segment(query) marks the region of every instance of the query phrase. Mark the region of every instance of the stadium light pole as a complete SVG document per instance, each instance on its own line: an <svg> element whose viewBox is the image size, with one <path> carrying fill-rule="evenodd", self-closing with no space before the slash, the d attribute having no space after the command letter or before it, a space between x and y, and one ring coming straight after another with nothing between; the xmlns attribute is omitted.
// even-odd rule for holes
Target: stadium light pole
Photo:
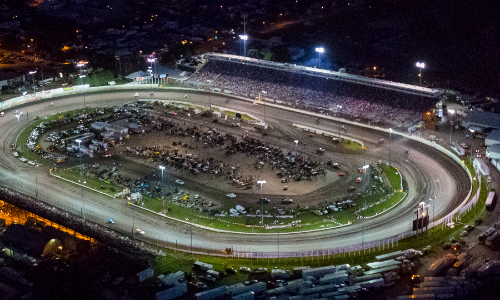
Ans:
<svg viewBox="0 0 500 300"><path fill-rule="evenodd" d="M261 206L262 206L261 210L262 222L262 226L264 226L263 218L264 212L263 207L264 201L262 191L262 187L264 183L265 185L266 181L264 180L258 180L257 183L260 184L261 190Z"/></svg>
<svg viewBox="0 0 500 300"><path fill-rule="evenodd" d="M239 35L240 39L243 40L244 44L244 57L246 57L246 42L248 39L248 35L244 34L245 35Z"/></svg>
<svg viewBox="0 0 500 300"><path fill-rule="evenodd" d="M324 48L322 47L318 47L316 48L315 49L315 50L318 54L318 68L322 67L321 66L321 54L324 53Z"/></svg>
<svg viewBox="0 0 500 300"><path fill-rule="evenodd" d="M150 65L152 66L148 67L148 72L150 72L151 79L150 83L151 81L152 92L153 92L154 76L153 67L153 63L155 63L156 59L154 58L149 58L146 60L152 64Z"/></svg>
<svg viewBox="0 0 500 300"><path fill-rule="evenodd" d="M425 63L417 62L416 65L416 67L420 68L419 69L420 85L421 87L422 85L422 69L425 68Z"/></svg>

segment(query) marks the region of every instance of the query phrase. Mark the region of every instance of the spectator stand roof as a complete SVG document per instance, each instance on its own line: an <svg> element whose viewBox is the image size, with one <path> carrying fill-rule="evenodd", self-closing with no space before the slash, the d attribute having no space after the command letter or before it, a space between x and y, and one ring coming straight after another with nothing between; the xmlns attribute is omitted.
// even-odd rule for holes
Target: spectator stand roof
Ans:
<svg viewBox="0 0 500 300"><path fill-rule="evenodd" d="M333 71L302 66L294 64L280 63L262 60L240 56L216 53L206 53L205 58L209 60L231 61L236 63L240 63L286 71L300 73L315 76L328 78L342 81L365 85L379 88L401 92L409 94L417 95L429 98L438 98L441 94L441 90L437 89L433 89L395 82L377 79Z"/></svg>

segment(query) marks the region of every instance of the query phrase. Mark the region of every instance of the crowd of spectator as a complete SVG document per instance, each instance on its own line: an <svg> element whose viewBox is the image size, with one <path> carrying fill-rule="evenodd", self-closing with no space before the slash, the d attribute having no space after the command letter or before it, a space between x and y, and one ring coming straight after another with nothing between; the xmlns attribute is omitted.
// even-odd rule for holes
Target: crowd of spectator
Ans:
<svg viewBox="0 0 500 300"><path fill-rule="evenodd" d="M213 89L229 90L234 94L251 98L261 96L265 102L271 99L284 104L315 110L331 115L341 115L355 119L362 119L378 123L390 123L397 126L410 126L419 120L420 114L433 107L437 100L404 93L331 79L288 71L279 70L227 61L209 61L196 73L192 75L186 83L188 85L203 86L211 85Z"/></svg>

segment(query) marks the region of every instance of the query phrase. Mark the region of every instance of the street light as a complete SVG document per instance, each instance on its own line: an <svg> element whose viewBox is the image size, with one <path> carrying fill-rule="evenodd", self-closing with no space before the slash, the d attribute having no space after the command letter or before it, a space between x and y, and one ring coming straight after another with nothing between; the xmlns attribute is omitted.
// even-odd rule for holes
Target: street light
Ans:
<svg viewBox="0 0 500 300"><path fill-rule="evenodd" d="M420 82L420 86L422 86L422 69L425 68L425 63L423 63L417 62L416 64L416 68L417 66L420 70L419 72Z"/></svg>
<svg viewBox="0 0 500 300"><path fill-rule="evenodd" d="M263 103L262 103L262 104L264 108L264 122L267 123L266 110L266 105ZM262 91L262 94L267 94L267 91ZM259 99L262 101L263 102L262 99ZM260 95L259 96L260 98Z"/></svg>
<svg viewBox="0 0 500 300"><path fill-rule="evenodd" d="M434 206L436 205L432 205L433 211L432 221L434 222L435 218L434 211ZM428 200L431 202L435 199L437 198L435 197L436 196L432 197Z"/></svg>
<svg viewBox="0 0 500 300"><path fill-rule="evenodd" d="M76 139L75 142L77 142L79 145L79 154L78 154L80 157L80 163L79 167L81 172L80 173L81 177L80 181L83 181L82 174L81 157L81 150L80 145L82 141L81 139ZM84 205L83 188L83 186L81 186L82 196L82 208L81 210L83 219L85 220L84 211L83 213Z"/></svg>
<svg viewBox="0 0 500 300"><path fill-rule="evenodd" d="M163 181L163 172L165 168L164 166L159 166L160 170L161 168L162 176L162 183Z"/></svg>
<svg viewBox="0 0 500 300"><path fill-rule="evenodd" d="M261 212L262 218L262 226L264 226L263 218L264 214L263 206L264 202L262 191L262 186L267 182L264 180L259 180L258 179L257 184L260 184L261 190L261 202L262 208Z"/></svg>
<svg viewBox="0 0 500 300"><path fill-rule="evenodd" d="M318 47L316 48L315 49L315 50L318 54L318 68L320 68L321 62L321 53L324 53L324 48L322 47Z"/></svg>
<svg viewBox="0 0 500 300"><path fill-rule="evenodd" d="M391 164L390 156L391 150L392 134L392 128L389 128L390 135L389 150L389 167Z"/></svg>
<svg viewBox="0 0 500 300"><path fill-rule="evenodd" d="M34 94L36 94L35 87L34 74L38 71L34 70L36 71L30 71L29 74L31 74L33 77L33 86Z"/></svg>
<svg viewBox="0 0 500 300"><path fill-rule="evenodd" d="M450 146L451 148L452 142L452 136L453 122L453 118L452 120L453 115L455 112L456 111L451 109L447 111L450 113L451 116L450 119Z"/></svg>
<svg viewBox="0 0 500 300"><path fill-rule="evenodd" d="M365 175L364 177L366 177L366 171L370 166L371 165L366 164L368 165L364 165L363 168L363 172ZM366 201L366 196L364 197L365 203L364 207L367 208Z"/></svg>
<svg viewBox="0 0 500 300"><path fill-rule="evenodd" d="M85 95L83 82L83 78L84 78L87 76L82 74L82 67L86 66L87 62L84 62L82 61L75 66L80 67L80 74L79 78L81 79L81 84L83 92L83 105L85 111Z"/></svg>
<svg viewBox="0 0 500 300"><path fill-rule="evenodd" d="M212 107L211 100L211 93L212 85L215 80L207 80L207 81L209 84L209 108L211 111L211 105Z"/></svg>

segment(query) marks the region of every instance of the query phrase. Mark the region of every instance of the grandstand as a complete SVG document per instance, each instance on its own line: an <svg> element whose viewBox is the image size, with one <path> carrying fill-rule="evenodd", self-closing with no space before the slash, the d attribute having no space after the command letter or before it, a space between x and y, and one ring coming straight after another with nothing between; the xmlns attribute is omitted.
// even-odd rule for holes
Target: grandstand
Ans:
<svg viewBox="0 0 500 300"><path fill-rule="evenodd" d="M203 87L210 85L215 91L222 91L250 98L256 97L265 90L265 100L308 109L319 110L325 113L334 115L339 114L356 118L361 118L380 123L389 123L399 126L410 126L420 118L420 114L433 107L440 97L440 90L427 88L375 79L338 72L288 64L278 63L231 55L207 53L204 57L209 61L186 81L186 86Z"/></svg>

